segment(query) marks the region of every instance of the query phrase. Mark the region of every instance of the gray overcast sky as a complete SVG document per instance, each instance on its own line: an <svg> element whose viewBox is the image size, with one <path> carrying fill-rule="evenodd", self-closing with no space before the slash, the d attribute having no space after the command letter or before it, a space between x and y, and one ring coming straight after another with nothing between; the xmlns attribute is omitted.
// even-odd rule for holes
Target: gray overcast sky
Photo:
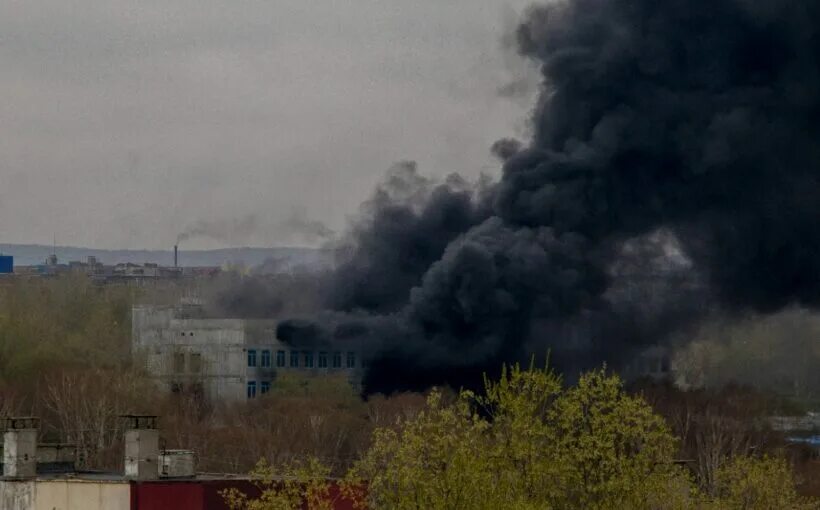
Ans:
<svg viewBox="0 0 820 510"><path fill-rule="evenodd" d="M0 9L0 243L50 242L54 232L59 244L114 248L168 248L181 230L198 222L254 226L248 233L238 230L225 242L192 238L186 248L232 244L285 245L311 242L287 224L318 220L338 231L394 160L413 159L425 174L499 172L488 150L495 139L521 133L527 114L526 102L502 97L496 92L516 75L514 60L502 50L501 37L531 0L3 0Z"/></svg>

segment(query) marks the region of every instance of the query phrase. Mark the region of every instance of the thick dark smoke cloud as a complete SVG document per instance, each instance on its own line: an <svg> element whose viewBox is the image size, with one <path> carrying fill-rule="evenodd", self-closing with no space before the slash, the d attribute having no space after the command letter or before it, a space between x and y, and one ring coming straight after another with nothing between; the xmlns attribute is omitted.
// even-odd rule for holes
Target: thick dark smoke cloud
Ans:
<svg viewBox="0 0 820 510"><path fill-rule="evenodd" d="M549 224L562 231L575 231L602 242L647 231L660 225L673 227L688 251L708 272L717 290L729 304L774 310L792 301L814 304L818 297L818 166L817 139L820 115L820 37L820 6L810 1L607 1L581 0L535 10L518 31L521 53L542 63L546 89L534 114L535 134L531 150L506 165L497 200L498 214L517 224Z"/></svg>
<svg viewBox="0 0 820 510"><path fill-rule="evenodd" d="M403 162L395 165L388 173L385 181L363 207L365 220L353 230L351 251L337 271L330 287L329 306L342 311L364 310L383 313L398 311L407 301L409 290L420 283L422 277L434 262L440 259L446 248L456 237L489 216L489 212L476 204L475 189L455 175L441 184L420 176L414 162Z"/></svg>
<svg viewBox="0 0 820 510"><path fill-rule="evenodd" d="M505 162L507 161L520 152L522 148L522 144L519 140L511 138L505 138L497 141L491 146L491 151L500 161Z"/></svg>
<svg viewBox="0 0 820 510"><path fill-rule="evenodd" d="M501 179L477 192L462 183L430 185L408 167L398 180L404 196L381 188L370 207L370 218L353 236L355 247L336 277L331 305L337 310L354 314L358 340L372 349L366 391L383 391L444 382L459 384L482 370L539 350L553 349L561 365L571 352L575 363L621 359L699 315L688 303L698 300L728 309L772 311L793 303L814 307L820 299L820 22L820 3L792 0L568 0L532 9L517 29L518 52L541 66L543 88L532 116L533 137L525 148L503 140L494 149L505 162ZM635 272L618 272L629 246L665 234L689 265L682 280L669 279L663 288L643 287L647 299L668 305L654 313L623 303ZM591 333L579 343L564 332L581 321ZM674 266L674 253L663 259Z"/></svg>

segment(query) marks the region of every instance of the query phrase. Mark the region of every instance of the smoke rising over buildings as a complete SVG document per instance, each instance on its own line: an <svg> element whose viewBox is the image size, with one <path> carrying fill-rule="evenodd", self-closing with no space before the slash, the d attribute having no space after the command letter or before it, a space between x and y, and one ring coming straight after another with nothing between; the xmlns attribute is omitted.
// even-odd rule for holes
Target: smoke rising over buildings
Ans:
<svg viewBox="0 0 820 510"><path fill-rule="evenodd" d="M365 384L370 392L445 382L455 383L503 362L552 349L560 368L566 351L589 362L623 359L636 349L698 319L693 301L710 302L726 311L774 311L791 304L815 306L820 298L820 148L820 4L793 0L571 0L532 9L516 29L519 54L540 66L544 82L532 115L533 138L523 145L503 140L493 149L504 162L501 180L477 185L455 177L439 184L423 179L409 163L394 169L365 208L366 218L352 233L352 249L332 280L328 306L338 312L335 329L372 346L374 354ZM647 298L669 303L656 313L636 321L634 308L620 305L617 272L626 248L663 234L680 254L663 258L687 281L647 294ZM573 350L556 330L539 324L562 324L580 320L600 320L582 350ZM299 327L308 336L333 335L319 324L285 323L290 338Z"/></svg>
<svg viewBox="0 0 820 510"><path fill-rule="evenodd" d="M218 241L232 243L239 239L247 237L257 230L258 226L258 218L254 215L250 214L238 218L219 220L199 220L185 227L181 233L177 235L176 244L179 244L194 238L207 238Z"/></svg>
<svg viewBox="0 0 820 510"><path fill-rule="evenodd" d="M304 208L294 207L283 217L272 218L254 214L247 214L233 218L205 219L200 219L187 225L177 236L176 245L192 239L207 239L234 246L255 244L256 237L262 233L273 233L277 236L284 239L301 241L311 244L328 242L333 239L335 232L320 221L310 218Z"/></svg>

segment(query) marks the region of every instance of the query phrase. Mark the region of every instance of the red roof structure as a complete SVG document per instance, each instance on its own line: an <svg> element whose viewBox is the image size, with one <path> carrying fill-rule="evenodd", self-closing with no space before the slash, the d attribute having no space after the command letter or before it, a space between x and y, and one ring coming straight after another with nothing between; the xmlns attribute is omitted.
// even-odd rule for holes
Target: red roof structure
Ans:
<svg viewBox="0 0 820 510"><path fill-rule="evenodd" d="M161 481L135 482L131 488L131 510L230 510L221 494L223 491L235 488L251 497L257 496L262 492L251 480L229 479ZM341 493L338 485L332 484L330 490L330 497L334 510L352 510L356 508L353 501L344 497Z"/></svg>

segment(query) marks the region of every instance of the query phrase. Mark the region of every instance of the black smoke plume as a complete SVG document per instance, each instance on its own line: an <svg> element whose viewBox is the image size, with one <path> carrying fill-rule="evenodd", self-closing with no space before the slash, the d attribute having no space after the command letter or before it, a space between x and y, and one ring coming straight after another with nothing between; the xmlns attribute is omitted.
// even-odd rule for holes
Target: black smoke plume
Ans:
<svg viewBox="0 0 820 510"><path fill-rule="evenodd" d="M388 171L386 180L363 207L366 220L354 228L352 251L340 266L331 282L328 303L331 308L343 311L363 310L382 313L396 311L406 305L409 289L417 285L433 263L441 258L448 245L465 231L489 217L490 211L477 205L475 189L455 175L443 182L436 182L419 175L414 162L401 162Z"/></svg>
<svg viewBox="0 0 820 510"><path fill-rule="evenodd" d="M791 304L817 306L820 295L820 3L799 0L566 0L531 9L517 30L518 52L541 67L543 86L531 118L533 137L524 147L505 140L494 149L504 163L501 180L476 190L456 179L442 184L427 183L408 166L396 181L404 194L381 189L369 206L370 218L353 234L354 247L335 277L330 305L356 324L354 337L372 352L365 390L382 391L446 382L458 384L504 361L551 349L560 365L620 359L698 316L698 308L673 301L699 301L729 310L775 311ZM661 233L671 238L689 264L682 281L658 289L672 305L642 319L621 302L623 279L616 270L628 245ZM585 323L590 333L578 343L568 332ZM323 325L295 325L318 336Z"/></svg>

